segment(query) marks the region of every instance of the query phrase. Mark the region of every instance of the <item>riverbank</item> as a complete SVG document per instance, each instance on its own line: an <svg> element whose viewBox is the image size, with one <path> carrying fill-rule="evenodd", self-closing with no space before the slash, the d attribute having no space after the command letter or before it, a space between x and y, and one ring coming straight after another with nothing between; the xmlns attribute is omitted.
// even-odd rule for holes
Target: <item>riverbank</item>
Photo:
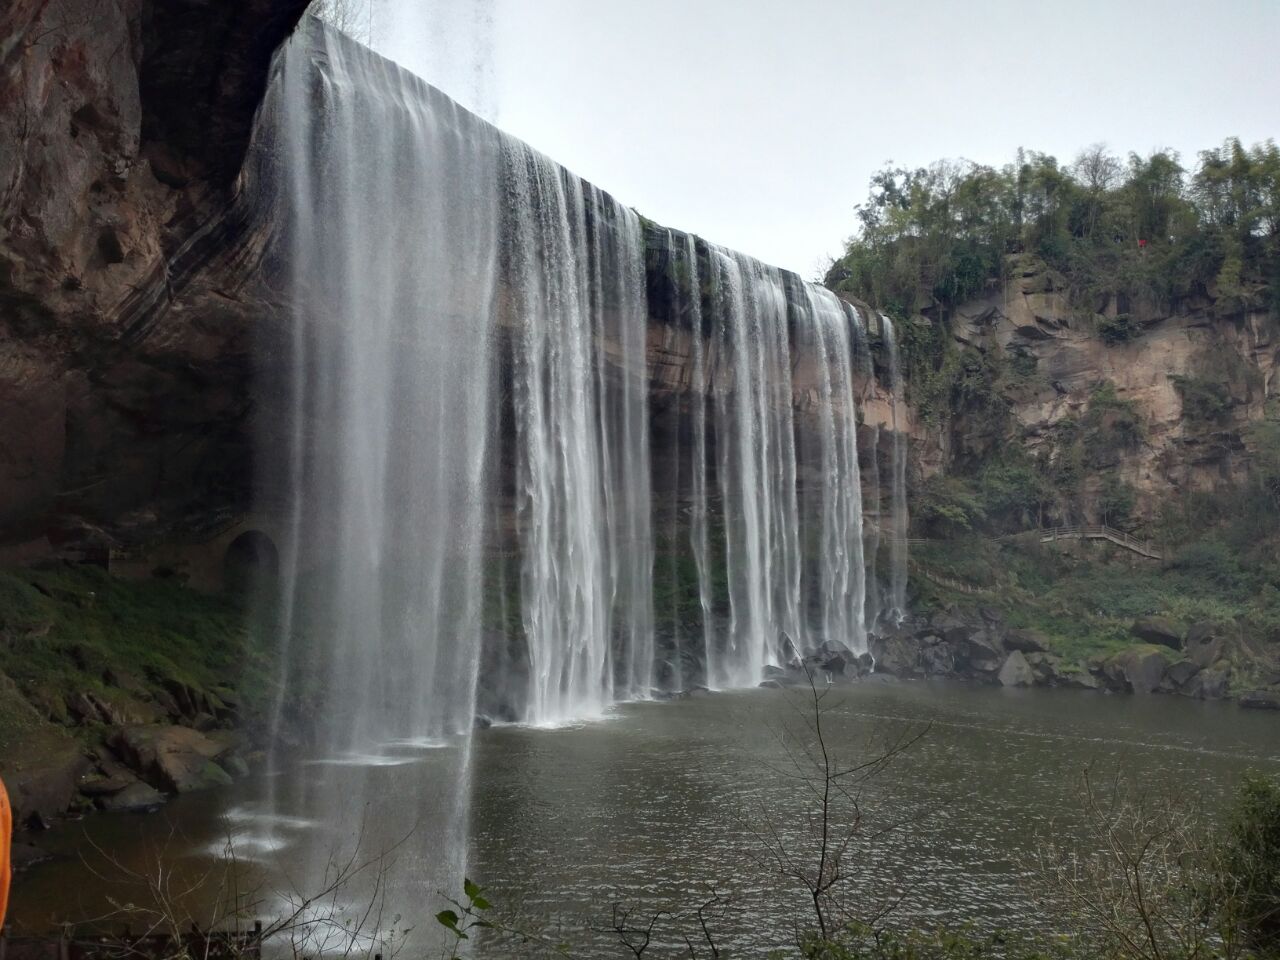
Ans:
<svg viewBox="0 0 1280 960"><path fill-rule="evenodd" d="M1204 544L1182 548L1162 562L1137 559L1107 544L1056 544L972 539L930 542L912 547L912 608L918 615L872 644L879 670L902 677L940 676L1014 686L1074 687L1118 693L1162 693L1209 700L1234 700L1247 707L1280 709L1280 662L1274 590L1238 572L1239 563Z"/></svg>
<svg viewBox="0 0 1280 960"><path fill-rule="evenodd" d="M124 581L90 565L59 563L0 572L0 772L9 788L19 827L38 831L58 817L89 812L154 809L173 795L231 781L247 772L248 745L241 732L263 699L269 668L246 627L246 599L238 595L212 596L189 589L176 578Z"/></svg>

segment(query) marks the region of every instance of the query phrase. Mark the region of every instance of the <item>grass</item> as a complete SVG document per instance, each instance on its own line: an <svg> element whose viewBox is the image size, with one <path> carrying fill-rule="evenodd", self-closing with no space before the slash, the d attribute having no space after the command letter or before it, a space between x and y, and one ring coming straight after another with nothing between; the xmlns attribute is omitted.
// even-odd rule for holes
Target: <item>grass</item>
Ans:
<svg viewBox="0 0 1280 960"><path fill-rule="evenodd" d="M200 594L173 580L130 581L114 578L101 569L81 565L61 564L0 572L0 673L8 677L28 701L54 706L79 692L92 692L107 701L120 702L131 699L130 686L145 691L175 681L200 690L213 691L221 687L241 687L241 678L264 675L262 654L249 639L243 598ZM110 669L117 684L104 679Z"/></svg>
<svg viewBox="0 0 1280 960"><path fill-rule="evenodd" d="M913 548L913 559L923 570L989 590L980 597L957 593L922 578L915 578L922 608L980 603L1000 610L1011 625L1034 629L1047 637L1054 652L1073 661L1113 653L1138 644L1129 631L1134 619L1150 615L1164 616L1185 627L1200 621L1238 622L1263 638L1276 642L1273 604L1248 581L1236 582L1215 573L1222 560L1216 551L1182 552L1163 564L1130 560L1128 554L1107 544L1087 544L1075 553L1060 553L1055 547L1016 541L995 542L975 538L932 542Z"/></svg>

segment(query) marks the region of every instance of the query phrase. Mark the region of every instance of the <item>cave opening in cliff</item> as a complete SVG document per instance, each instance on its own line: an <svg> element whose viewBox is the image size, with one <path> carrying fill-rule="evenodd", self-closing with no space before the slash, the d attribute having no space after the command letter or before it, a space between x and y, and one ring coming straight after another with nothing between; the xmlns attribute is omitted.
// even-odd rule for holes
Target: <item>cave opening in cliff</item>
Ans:
<svg viewBox="0 0 1280 960"><path fill-rule="evenodd" d="M257 530L248 530L238 535L228 546L223 559L223 583L228 592L243 593L257 585L268 585L275 582L279 571L279 551L273 540L264 532Z"/></svg>

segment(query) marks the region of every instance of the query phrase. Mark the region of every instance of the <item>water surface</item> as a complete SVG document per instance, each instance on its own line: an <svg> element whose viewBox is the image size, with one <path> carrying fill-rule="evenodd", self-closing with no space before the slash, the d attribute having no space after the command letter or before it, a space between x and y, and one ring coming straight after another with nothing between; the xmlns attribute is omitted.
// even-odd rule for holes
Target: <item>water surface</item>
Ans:
<svg viewBox="0 0 1280 960"><path fill-rule="evenodd" d="M624 704L609 720L561 728L498 727L477 733L472 744L470 871L502 911L518 913L527 927L545 926L589 955L609 955L613 904L642 911L693 906L713 887L732 907L716 924L723 942L751 955L785 942L792 921L804 907L769 855L770 837L801 860L807 854L813 797L791 763L796 746L808 741L804 692L754 689L673 702ZM851 852L856 903L867 912L897 902L896 920L927 925L975 920L982 926L1024 927L1037 889L1030 866L1039 841L1071 837L1081 830L1080 775L1089 766L1100 780L1121 774L1140 789L1177 791L1219 809L1249 767L1280 773L1280 718L1227 704L1063 691L1018 691L960 685L869 682L829 692L823 730L840 763L877 755L886 745L925 731L920 739L862 787L862 838ZM183 881L214 871L229 837L242 859L234 872L242 890L261 890L260 911L351 855L350 835L362 834L360 863L389 846L395 850L334 900L357 908L371 897L379 867L384 870L381 925L430 930L437 900L415 883L455 838L439 835L434 810L449 806L459 753L457 745L397 744L362 755L306 763L275 777L276 818L263 814L268 777L222 792L180 798L158 815L90 818L47 834L47 845L64 855L19 877L15 921L29 927L102 916L111 897L144 899L145 888L124 881L122 868L144 872L160 855ZM325 812L335 795L364 809L360 822L330 822ZM510 956L482 945L478 955ZM210 898L214 883L194 896Z"/></svg>

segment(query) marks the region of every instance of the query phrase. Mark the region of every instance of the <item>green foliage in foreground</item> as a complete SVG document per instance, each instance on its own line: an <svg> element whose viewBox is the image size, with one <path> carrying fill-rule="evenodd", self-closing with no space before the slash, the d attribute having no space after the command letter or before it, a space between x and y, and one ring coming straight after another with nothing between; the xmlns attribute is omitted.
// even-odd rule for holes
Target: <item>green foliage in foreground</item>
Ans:
<svg viewBox="0 0 1280 960"><path fill-rule="evenodd" d="M1230 910L1233 920L1241 929L1248 944L1264 956L1280 957L1280 781L1253 774L1246 777L1240 789L1221 842L1222 886L1226 892L1224 909Z"/></svg>

